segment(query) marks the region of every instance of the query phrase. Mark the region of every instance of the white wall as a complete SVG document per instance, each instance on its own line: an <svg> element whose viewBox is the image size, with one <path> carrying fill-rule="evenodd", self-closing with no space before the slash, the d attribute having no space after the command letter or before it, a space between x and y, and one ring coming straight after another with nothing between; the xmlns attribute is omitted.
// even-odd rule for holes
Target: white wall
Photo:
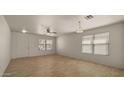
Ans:
<svg viewBox="0 0 124 93"><path fill-rule="evenodd" d="M98 63L107 65L120 68L124 68L124 23L119 23L115 24L107 26L102 27L95 29L90 30L81 34L77 34L75 33L61 36L57 38L57 50L58 54L67 56L80 59L87 60L89 61ZM85 54L81 53L81 44L82 36L85 35L93 34L97 33L101 33L102 32L110 32L110 43L109 52L109 56L96 55L90 54Z"/></svg>
<svg viewBox="0 0 124 93"><path fill-rule="evenodd" d="M7 66L10 61L10 38L11 40L10 35L10 33L11 35L9 27L6 21L3 16L0 16L0 76L2 76Z"/></svg>
<svg viewBox="0 0 124 93"><path fill-rule="evenodd" d="M46 55L50 54L54 54L56 51L55 45L56 47L55 37L51 37L38 35L34 34L24 34L20 32L12 32L12 50L11 48L12 52L12 58L28 57L35 56ZM41 39L52 39L53 41L53 49L49 51L45 51L44 53L44 51L40 51L38 48L38 40Z"/></svg>

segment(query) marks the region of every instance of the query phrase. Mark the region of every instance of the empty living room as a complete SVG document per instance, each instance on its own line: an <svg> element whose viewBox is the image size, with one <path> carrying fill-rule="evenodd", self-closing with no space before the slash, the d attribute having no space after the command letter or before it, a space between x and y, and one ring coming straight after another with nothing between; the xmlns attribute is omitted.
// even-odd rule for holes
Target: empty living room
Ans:
<svg viewBox="0 0 124 93"><path fill-rule="evenodd" d="M124 76L124 16L118 15L8 15L2 16L1 14L0 19L0 72L0 76L7 77L100 77L109 77L116 76L114 77Z"/></svg>
<svg viewBox="0 0 124 93"><path fill-rule="evenodd" d="M0 92L3 93L124 93L124 29L124 4L123 0L0 0Z"/></svg>

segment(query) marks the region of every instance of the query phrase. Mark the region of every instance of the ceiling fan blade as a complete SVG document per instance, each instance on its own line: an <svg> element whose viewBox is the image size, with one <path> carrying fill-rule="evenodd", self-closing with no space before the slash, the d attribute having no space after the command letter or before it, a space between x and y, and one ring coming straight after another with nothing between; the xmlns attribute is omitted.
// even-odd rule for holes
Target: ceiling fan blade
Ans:
<svg viewBox="0 0 124 93"><path fill-rule="evenodd" d="M50 33L50 28L47 28L47 33Z"/></svg>
<svg viewBox="0 0 124 93"><path fill-rule="evenodd" d="M46 29L47 28L49 28L47 26L43 25L40 26Z"/></svg>
<svg viewBox="0 0 124 93"><path fill-rule="evenodd" d="M51 31L52 27L51 29L52 25L48 27L49 26L41 25L45 30L46 28L46 33L53 34L57 34L57 32L53 31Z"/></svg>
<svg viewBox="0 0 124 93"><path fill-rule="evenodd" d="M57 34L57 32L53 32L51 33Z"/></svg>

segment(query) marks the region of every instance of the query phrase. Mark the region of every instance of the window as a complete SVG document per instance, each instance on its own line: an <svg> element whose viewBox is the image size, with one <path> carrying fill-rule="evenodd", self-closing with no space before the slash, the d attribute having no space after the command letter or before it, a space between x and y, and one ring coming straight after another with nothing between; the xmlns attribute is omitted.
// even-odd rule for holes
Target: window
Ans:
<svg viewBox="0 0 124 93"><path fill-rule="evenodd" d="M109 46L109 32L105 32L107 33L102 33L93 35L83 36L82 43L82 53L87 53L91 54L94 53L92 54L104 55L108 55L109 48L108 50Z"/></svg>
<svg viewBox="0 0 124 93"><path fill-rule="evenodd" d="M45 40L43 39L39 39L39 47L38 45L39 49L39 50L44 51L45 49Z"/></svg>
<svg viewBox="0 0 124 93"><path fill-rule="evenodd" d="M83 53L87 53L91 54L93 52L92 47L93 49L93 43L92 45L93 39L93 35L89 35L87 36L83 36L82 45L82 51Z"/></svg>
<svg viewBox="0 0 124 93"><path fill-rule="evenodd" d="M52 40L39 39L39 46L38 46L41 51L50 50L52 50L53 42Z"/></svg>
<svg viewBox="0 0 124 93"><path fill-rule="evenodd" d="M53 43L52 40L46 40L46 50L52 50Z"/></svg>
<svg viewBox="0 0 124 93"><path fill-rule="evenodd" d="M94 54L104 55L108 55L109 39L109 32L105 32L107 33L96 34L94 37Z"/></svg>

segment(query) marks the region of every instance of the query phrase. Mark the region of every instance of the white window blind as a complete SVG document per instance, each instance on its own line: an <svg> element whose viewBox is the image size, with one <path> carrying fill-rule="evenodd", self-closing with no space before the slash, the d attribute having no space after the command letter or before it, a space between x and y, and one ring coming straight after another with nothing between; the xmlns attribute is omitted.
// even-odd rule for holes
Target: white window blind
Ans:
<svg viewBox="0 0 124 93"><path fill-rule="evenodd" d="M43 39L39 39L39 46L38 44L39 50L44 51L45 49L45 40Z"/></svg>
<svg viewBox="0 0 124 93"><path fill-rule="evenodd" d="M82 43L82 52L85 53L92 53L92 48L93 44L92 46L93 39L93 35L89 35L87 36L83 36Z"/></svg>
<svg viewBox="0 0 124 93"><path fill-rule="evenodd" d="M48 40L47 39L46 44L52 44L52 40Z"/></svg>
<svg viewBox="0 0 124 93"><path fill-rule="evenodd" d="M104 44L105 45L95 45L94 48L94 54L107 55L108 55L108 45Z"/></svg>
<svg viewBox="0 0 124 93"><path fill-rule="evenodd" d="M94 37L94 43L93 41L94 45L94 54L104 55L108 55L109 39L109 32L105 32L107 33L96 34Z"/></svg>
<svg viewBox="0 0 124 93"><path fill-rule="evenodd" d="M53 42L52 40L46 40L46 49L48 50L52 50Z"/></svg>
<svg viewBox="0 0 124 93"><path fill-rule="evenodd" d="M45 40L43 39L39 39L39 44L45 44Z"/></svg>
<svg viewBox="0 0 124 93"><path fill-rule="evenodd" d="M94 40L94 44L102 44L109 43L109 32L105 32L107 33L97 34L96 33Z"/></svg>
<svg viewBox="0 0 124 93"><path fill-rule="evenodd" d="M92 45L82 45L82 52L85 53L92 53Z"/></svg>

